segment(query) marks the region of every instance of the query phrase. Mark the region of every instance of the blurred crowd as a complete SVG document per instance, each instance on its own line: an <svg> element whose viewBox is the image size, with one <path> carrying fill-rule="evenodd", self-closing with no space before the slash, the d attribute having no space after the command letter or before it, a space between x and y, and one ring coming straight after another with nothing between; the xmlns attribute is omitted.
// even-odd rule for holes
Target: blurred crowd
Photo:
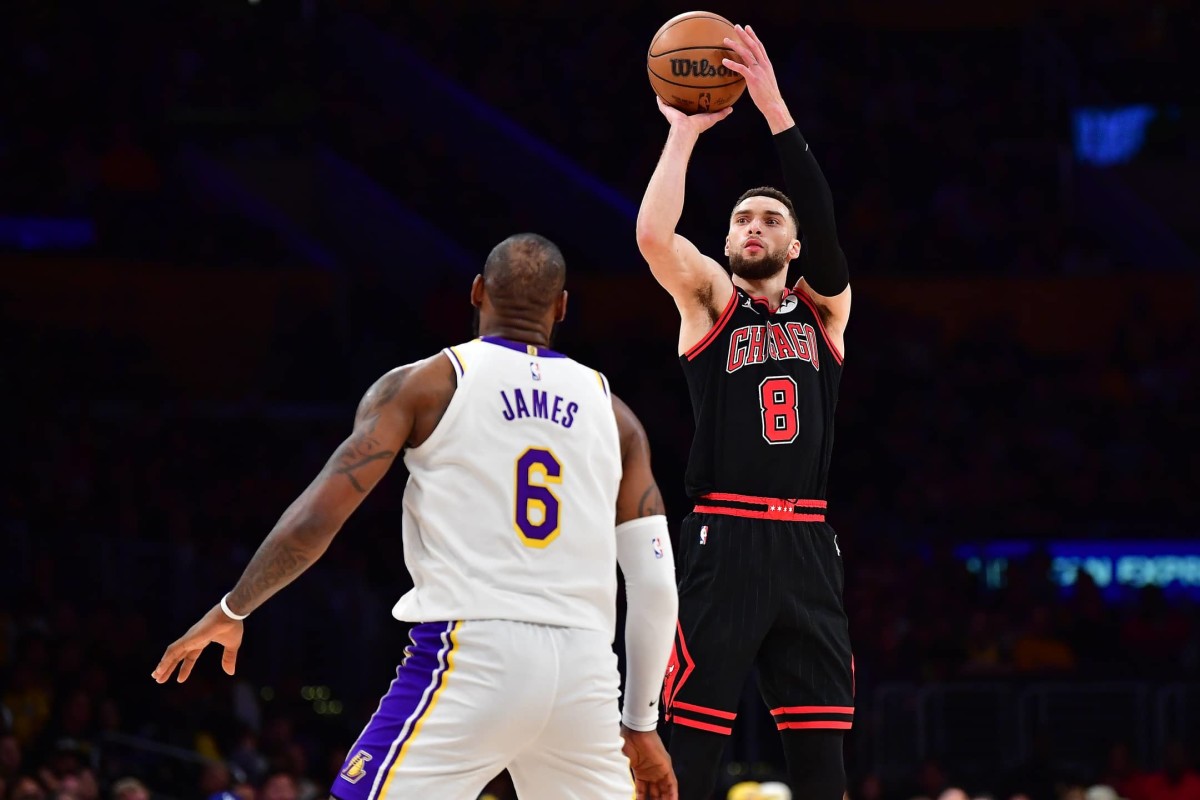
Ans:
<svg viewBox="0 0 1200 800"><path fill-rule="evenodd" d="M213 3L119 16L98 8L47 5L21 1L0 29L0 213L86 215L99 225L98 250L216 264L280 261L280 243L193 191L179 165L188 147L296 153L324 143L363 168L411 209L446 208L466 245L482 250L502 235L503 221L478 209L520 202L489 180L487 166L450 148L453 106L443 118L409 105L382 103L366 88L373 79L403 85L404 75L361 77L336 55L323 14L338 12L308 4ZM849 260L860 272L958 271L968 262L975 271L1095 273L1127 265L1073 209L1070 107L1047 64L1068 51L1087 75L1137 74L1137 86L1177 87L1183 103L1182 66L1195 55L1182 45L1196 17L1170 4L1129 8L1117 16L1080 13L1040 25L1052 38L1030 35L1029 25L987 30L891 31L831 20L814 25L794 11L760 24L784 93L831 181ZM336 8L364 14L421 58L636 203L666 135L640 62L653 32L674 10L668 3L547 6L534 16L523 2L464 8L459 3L344 1ZM743 120L716 127L697 153L683 225L705 243L723 229L730 202L748 185L779 180L766 132L747 98L737 106ZM569 47L569 59L550 54L554 47Z"/></svg>

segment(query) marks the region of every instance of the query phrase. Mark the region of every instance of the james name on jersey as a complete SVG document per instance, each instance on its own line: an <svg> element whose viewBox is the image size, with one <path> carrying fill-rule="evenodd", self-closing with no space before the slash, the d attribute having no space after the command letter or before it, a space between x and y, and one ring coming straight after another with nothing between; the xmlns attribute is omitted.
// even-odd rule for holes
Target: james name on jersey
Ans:
<svg viewBox="0 0 1200 800"><path fill-rule="evenodd" d="M557 394L551 396L547 391L527 388L523 391L520 387L511 389L512 395L511 400L508 391L501 390L500 395L505 407L501 412L506 421L527 418L544 419L560 425L565 428L571 428L579 411L579 403L568 400Z"/></svg>

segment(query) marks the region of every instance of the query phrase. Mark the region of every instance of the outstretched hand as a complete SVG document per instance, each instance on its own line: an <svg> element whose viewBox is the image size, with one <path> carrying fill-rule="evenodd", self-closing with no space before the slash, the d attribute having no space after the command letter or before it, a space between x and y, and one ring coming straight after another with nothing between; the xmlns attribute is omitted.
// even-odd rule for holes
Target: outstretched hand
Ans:
<svg viewBox="0 0 1200 800"><path fill-rule="evenodd" d="M756 106L766 117L773 130L786 120L786 128L792 124L785 105L772 64L761 41L749 26L734 25L734 38L724 37L724 43L735 51L739 60L728 58L722 59L723 65L744 78L751 97Z"/></svg>
<svg viewBox="0 0 1200 800"><path fill-rule="evenodd" d="M678 783L673 770L670 757L656 731L636 732L622 725L621 734L624 741L623 752L629 760L634 776L637 800L678 800Z"/></svg>
<svg viewBox="0 0 1200 800"><path fill-rule="evenodd" d="M210 642L223 645L222 667L226 674L233 675L235 671L237 653L242 641L244 628L242 621L233 619L226 615L219 605L214 607L181 637L167 648L151 675L158 684L165 683L179 666L177 682L181 683L186 681L202 651Z"/></svg>
<svg viewBox="0 0 1200 800"><path fill-rule="evenodd" d="M658 108L671 124L672 128L687 130L698 134L704 132L720 121L726 118L732 111L732 106L715 112L696 113L690 115L668 104L660 97L656 96Z"/></svg>

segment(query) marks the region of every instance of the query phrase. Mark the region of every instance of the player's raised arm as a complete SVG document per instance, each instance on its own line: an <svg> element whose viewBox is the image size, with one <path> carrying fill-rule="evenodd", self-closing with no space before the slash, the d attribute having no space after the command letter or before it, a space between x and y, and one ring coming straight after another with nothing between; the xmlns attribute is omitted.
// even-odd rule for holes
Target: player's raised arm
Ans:
<svg viewBox="0 0 1200 800"><path fill-rule="evenodd" d="M622 716L622 734L625 740L624 749L634 771L639 798L676 798L678 789L670 759L657 734L660 692L674 637L678 607L673 555L661 495L652 472L649 445L643 426L627 405L614 395L613 406L620 436L623 473L618 495L616 513L618 562L625 580L627 603L625 634L627 668Z"/></svg>
<svg viewBox="0 0 1200 800"><path fill-rule="evenodd" d="M764 46L750 26L743 27L735 25L735 38L726 38L725 43L734 49L742 63L726 58L723 65L744 77L752 99L767 121L774 139L790 198L796 210L797 222L804 235L804 245L799 262L804 274L798 284L822 311L827 332L840 341L849 316L850 296L847 260L838 240L832 197L829 186L807 143L795 123L781 94L773 68Z"/></svg>
<svg viewBox="0 0 1200 800"><path fill-rule="evenodd" d="M675 232L683 210L687 164L700 134L727 116L733 107L718 112L687 115L658 98L659 109L671 124L666 144L644 194L637 220L636 233L639 249L657 280L674 298L686 325L689 315L699 310L707 317L714 308L718 315L733 290L723 269L713 260L701 254L694 244Z"/></svg>
<svg viewBox="0 0 1200 800"><path fill-rule="evenodd" d="M338 448L316 478L287 509L259 547L232 590L181 638L169 646L152 674L156 681L163 684L179 665L178 681L186 680L203 648L213 641L225 647L222 663L225 673L234 674L236 654L242 638L242 619L319 560L346 520L389 469L406 445L430 431L455 388L452 368L443 356L436 357L390 371L369 388L359 404L352 433Z"/></svg>

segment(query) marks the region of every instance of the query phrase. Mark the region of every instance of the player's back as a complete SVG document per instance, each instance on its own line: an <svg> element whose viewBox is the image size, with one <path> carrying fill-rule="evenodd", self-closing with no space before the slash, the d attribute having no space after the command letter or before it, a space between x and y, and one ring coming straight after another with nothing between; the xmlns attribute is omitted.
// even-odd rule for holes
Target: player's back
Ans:
<svg viewBox="0 0 1200 800"><path fill-rule="evenodd" d="M415 586L395 605L395 617L416 622L469 619L504 619L613 632L615 625L616 558L615 503L622 472L619 438L607 383L600 373L553 351L495 337L484 337L442 351L455 368L458 386L442 418L428 440L404 453L410 477L405 491L403 529L405 560Z"/></svg>

